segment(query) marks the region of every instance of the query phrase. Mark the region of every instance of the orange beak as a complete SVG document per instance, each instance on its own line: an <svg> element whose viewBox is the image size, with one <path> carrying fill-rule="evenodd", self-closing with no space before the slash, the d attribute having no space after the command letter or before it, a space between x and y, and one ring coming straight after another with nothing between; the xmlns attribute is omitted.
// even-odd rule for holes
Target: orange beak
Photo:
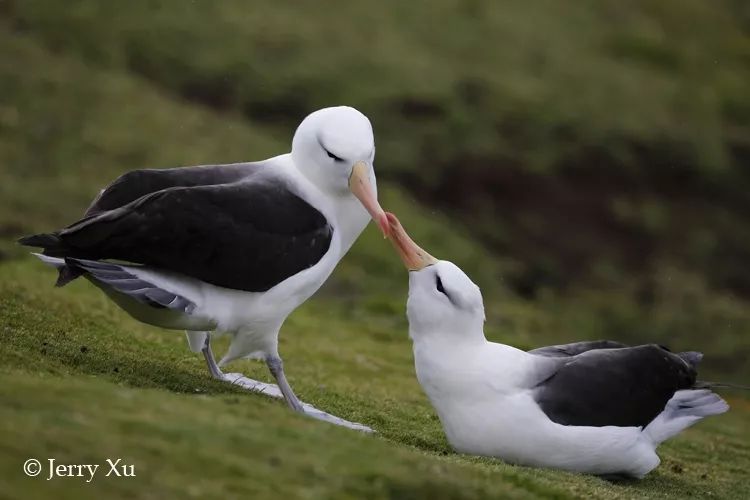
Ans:
<svg viewBox="0 0 750 500"><path fill-rule="evenodd" d="M390 226L390 238L396 250L408 271L418 271L438 262L435 258L419 247L409 236L404 229L397 217L389 211L386 215Z"/></svg>
<svg viewBox="0 0 750 500"><path fill-rule="evenodd" d="M362 161L358 161L353 167L349 179L349 189L359 200L377 224L385 237L389 237L390 226L385 213L379 203L376 196L374 187L370 181L368 165Z"/></svg>

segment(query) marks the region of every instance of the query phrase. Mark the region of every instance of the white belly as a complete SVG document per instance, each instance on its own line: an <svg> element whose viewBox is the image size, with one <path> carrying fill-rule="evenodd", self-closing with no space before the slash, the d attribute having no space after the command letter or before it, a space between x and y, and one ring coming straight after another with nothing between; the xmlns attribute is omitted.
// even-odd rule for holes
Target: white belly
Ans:
<svg viewBox="0 0 750 500"><path fill-rule="evenodd" d="M449 442L453 448L462 453L495 457L517 464L597 474L623 474L641 477L658 465L659 461L652 444L641 436L641 429L636 427L613 427L563 426L550 421L534 401L529 390L500 394L488 384L476 382L460 387L460 382L455 380L448 391L441 391L447 384L431 383L431 375L418 372L420 381L438 414Z"/></svg>
<svg viewBox="0 0 750 500"><path fill-rule="evenodd" d="M248 292L219 287L179 274L140 268L133 270L133 274L162 288L185 297L197 306L188 317L160 314L155 317L152 313L144 314L140 310L135 311L116 301L139 320L167 328L199 330L209 330L232 335L233 339L229 350L221 362L225 362L241 357L266 354L277 355L278 332L288 315L315 293L331 274L335 267L368 223L369 215L354 196L345 197L339 200L329 200L303 179L294 177L294 182L303 184L307 187L300 191L306 199L319 209L334 227L330 248L320 261L313 266L290 277L264 292Z"/></svg>

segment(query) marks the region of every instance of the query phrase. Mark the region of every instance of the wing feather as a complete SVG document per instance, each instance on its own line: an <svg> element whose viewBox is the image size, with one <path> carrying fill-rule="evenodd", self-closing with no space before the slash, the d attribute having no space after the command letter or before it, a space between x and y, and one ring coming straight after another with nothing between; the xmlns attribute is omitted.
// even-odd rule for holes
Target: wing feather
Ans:
<svg viewBox="0 0 750 500"><path fill-rule="evenodd" d="M90 260L115 259L177 272L223 287L254 292L265 291L287 278L316 264L329 250L333 229L321 213L297 195L281 179L257 176L226 184L171 187L147 194L113 210L94 212L53 235L54 246L45 247L45 253L56 256L80 258ZM96 206L102 208L104 196Z"/></svg>
<svg viewBox="0 0 750 500"><path fill-rule="evenodd" d="M697 375L694 364L679 354L675 354L660 346L654 344L634 347L594 349L572 356L549 377L534 389L535 400L550 419L559 424L583 426L645 426L659 414L676 391L693 387Z"/></svg>

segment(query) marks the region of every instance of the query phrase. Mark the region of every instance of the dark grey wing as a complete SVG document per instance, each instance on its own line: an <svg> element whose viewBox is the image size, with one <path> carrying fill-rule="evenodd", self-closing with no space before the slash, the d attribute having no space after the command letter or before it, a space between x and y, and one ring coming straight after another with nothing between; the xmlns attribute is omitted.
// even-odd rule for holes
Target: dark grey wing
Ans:
<svg viewBox="0 0 750 500"><path fill-rule="evenodd" d="M555 373L534 388L534 398L548 417L554 422L565 425L588 426L645 426L659 414L676 391L691 388L695 383L697 374L695 367L700 358L699 353L683 353L675 354L658 345L644 345L635 347L591 350L572 357L560 366Z"/></svg>
<svg viewBox="0 0 750 500"><path fill-rule="evenodd" d="M599 349L606 349L623 348L628 346L619 342L606 340L600 340L596 341L588 341L566 344L543 347L528 351L531 354L553 357L568 357L577 355L587 351Z"/></svg>
<svg viewBox="0 0 750 500"><path fill-rule="evenodd" d="M294 193L280 180L267 178L213 186L175 187L152 193L117 209L89 216L59 232L25 238L21 243L33 246L44 246L46 255L94 260L114 259L152 266L184 274L215 285L240 290L258 292L265 291L287 278L316 264L329 250L333 229L322 214Z"/></svg>
<svg viewBox="0 0 750 500"><path fill-rule="evenodd" d="M243 163L219 165L208 165L162 169L143 169L130 171L120 176L100 193L86 211L85 216L93 215L121 207L148 194L172 187L189 187L214 185L232 183L249 176L258 171L263 166L263 162L256 163Z"/></svg>
<svg viewBox="0 0 750 500"><path fill-rule="evenodd" d="M101 191L84 214L85 217L96 215L106 211L121 207L148 194L172 187L184 187L204 185L214 185L234 182L260 171L265 162L208 165L162 169L143 169L131 171L122 175L106 188ZM82 275L83 271L79 268L65 265L58 269L59 274L56 286L62 286Z"/></svg>

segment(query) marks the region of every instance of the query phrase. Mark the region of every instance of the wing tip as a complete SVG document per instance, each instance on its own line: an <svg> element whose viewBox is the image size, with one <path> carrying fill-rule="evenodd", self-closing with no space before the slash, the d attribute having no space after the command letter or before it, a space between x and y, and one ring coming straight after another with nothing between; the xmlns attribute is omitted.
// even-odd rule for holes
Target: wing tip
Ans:
<svg viewBox="0 0 750 500"><path fill-rule="evenodd" d="M678 353L678 356L684 361L692 368L695 369L702 360L704 356L702 352L694 351L688 351L684 352Z"/></svg>
<svg viewBox="0 0 750 500"><path fill-rule="evenodd" d="M54 233L41 233L37 234L22 237L17 240L17 243L23 246L47 248L54 248L60 246L61 241L58 235Z"/></svg>

